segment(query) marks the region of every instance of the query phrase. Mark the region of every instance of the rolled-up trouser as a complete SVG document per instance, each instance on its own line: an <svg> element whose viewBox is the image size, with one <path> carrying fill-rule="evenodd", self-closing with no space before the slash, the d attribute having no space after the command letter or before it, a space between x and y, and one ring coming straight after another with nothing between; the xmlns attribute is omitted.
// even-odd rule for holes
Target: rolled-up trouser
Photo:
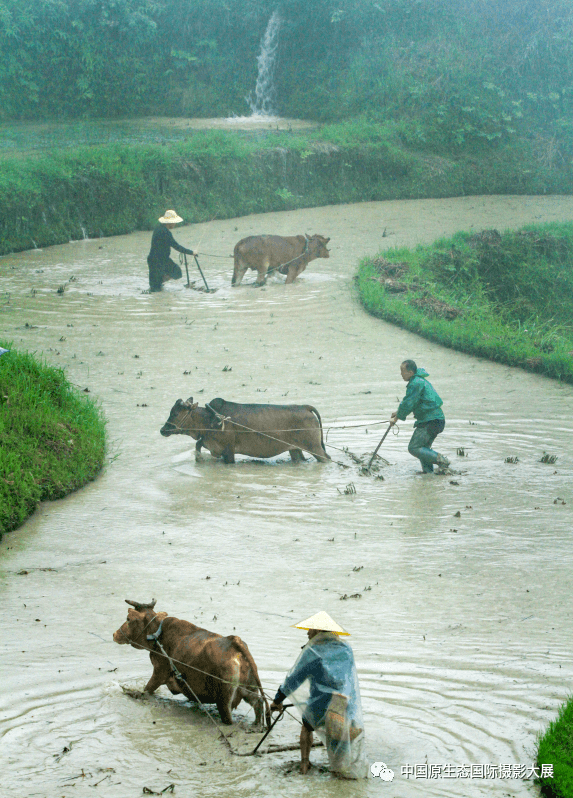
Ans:
<svg viewBox="0 0 573 798"><path fill-rule="evenodd" d="M437 419L420 424L415 429L408 446L409 453L420 460L423 472L428 473L432 473L434 464L438 461L438 453L431 448L435 438L445 429L445 419Z"/></svg>
<svg viewBox="0 0 573 798"><path fill-rule="evenodd" d="M167 279L180 279L182 276L182 269L170 258L167 262L159 264L150 262L148 257L150 292L161 291L163 282Z"/></svg>

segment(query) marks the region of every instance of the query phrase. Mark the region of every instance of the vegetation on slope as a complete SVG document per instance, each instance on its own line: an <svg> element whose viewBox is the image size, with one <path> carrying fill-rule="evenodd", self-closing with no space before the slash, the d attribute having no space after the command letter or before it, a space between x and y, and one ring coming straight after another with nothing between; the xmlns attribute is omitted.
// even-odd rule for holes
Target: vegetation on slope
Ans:
<svg viewBox="0 0 573 798"><path fill-rule="evenodd" d="M361 301L369 312L444 345L469 353L573 382L573 223L533 226L501 234L493 229L477 234L462 233L413 250L403 249L390 250L373 259L365 259L360 265L356 281Z"/></svg>
<svg viewBox="0 0 573 798"><path fill-rule="evenodd" d="M484 144L505 144L525 136L548 162L571 158L573 141L573 9L569 0L522 0L457 0L314 0L312 10L301 0L117 0L110 4L87 0L0 0L0 120L72 119L145 115L206 117L250 114L248 99L254 90L260 43L271 15L276 9L280 18L274 78L278 114L329 122L365 115L371 122L397 124L405 144L438 152L459 152Z"/></svg>
<svg viewBox="0 0 573 798"><path fill-rule="evenodd" d="M482 153L446 157L408 150L400 142L393 127L357 120L352 120L299 134L272 132L254 136L212 131L191 133L183 140L153 143L146 141L38 151L31 157L4 156L0 173L0 255L81 238L122 234L153 227L166 208L173 207L189 222L345 202L498 193L557 193L570 191L572 167L548 169L528 145L499 147Z"/></svg>
<svg viewBox="0 0 573 798"><path fill-rule="evenodd" d="M98 474L104 462L105 444L105 426L101 412L94 402L82 395L68 383L62 370L46 366L32 355L14 350L0 357L0 535L17 527L33 512L41 501L60 498L84 485ZM10 343L0 342L1 347L10 349Z"/></svg>
<svg viewBox="0 0 573 798"><path fill-rule="evenodd" d="M0 0L0 120L3 124L0 193L0 253L63 242L81 235L111 235L151 227L165 207L176 205L189 221L337 202L487 193L569 193L573 167L573 9L569 0L525 1L501 0L314 0L312 14L301 0L114 0L113 4L79 0ZM319 122L325 127L303 135L269 134L259 137L181 131L169 141L138 135L130 124L98 137L80 130L79 139L97 145L23 158L21 152L35 146L23 121L117 119L146 115L211 117L247 114L257 75L257 57L268 20L276 10L280 18L274 80L277 113Z"/></svg>
<svg viewBox="0 0 573 798"><path fill-rule="evenodd" d="M557 719L552 721L539 742L537 761L540 765L544 763L553 763L553 778L546 777L540 779L542 794L550 798L573 798L573 698L571 698L560 708Z"/></svg>
<svg viewBox="0 0 573 798"><path fill-rule="evenodd" d="M571 130L573 91L573 9L569 0L522 0L459 0L455 4L444 0L314 0L310 14L308 4L298 0L116 0L108 4L89 0L0 0L0 119L110 117L150 114L173 116L224 116L251 112L246 99L254 89L260 43L272 12L278 11L280 21L275 79L279 114L323 121L339 120L365 113L377 121L400 120L406 135L420 142L458 148L470 141L508 138L515 130L543 126L550 136Z"/></svg>

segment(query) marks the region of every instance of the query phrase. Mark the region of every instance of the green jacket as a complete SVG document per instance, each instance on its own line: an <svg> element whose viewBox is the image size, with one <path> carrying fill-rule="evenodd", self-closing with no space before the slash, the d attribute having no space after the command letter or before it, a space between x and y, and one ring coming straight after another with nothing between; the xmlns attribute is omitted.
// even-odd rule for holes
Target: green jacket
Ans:
<svg viewBox="0 0 573 798"><path fill-rule="evenodd" d="M419 367L414 375L408 382L406 394L399 406L397 412L397 418L404 421L412 411L416 420L414 426L431 421L446 418L441 408L443 402L432 386L426 379L429 373Z"/></svg>

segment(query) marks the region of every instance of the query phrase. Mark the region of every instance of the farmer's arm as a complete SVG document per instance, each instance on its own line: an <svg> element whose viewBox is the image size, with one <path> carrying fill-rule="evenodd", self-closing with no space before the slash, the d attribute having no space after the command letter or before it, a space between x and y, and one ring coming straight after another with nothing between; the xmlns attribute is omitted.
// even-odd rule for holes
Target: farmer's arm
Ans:
<svg viewBox="0 0 573 798"><path fill-rule="evenodd" d="M277 692L271 706L271 710L279 709L285 698L293 692L308 678L312 676L318 663L318 659L315 654L302 658L298 666L285 680ZM310 652L305 653L310 654Z"/></svg>
<svg viewBox="0 0 573 798"><path fill-rule="evenodd" d="M306 650L297 667L286 678L281 686L280 691L286 697L296 690L305 680L313 675L318 661L316 654L310 650Z"/></svg>
<svg viewBox="0 0 573 798"><path fill-rule="evenodd" d="M193 255L197 254L192 250L184 247L178 243L176 241L169 230L170 241L169 242L171 247L180 252L186 254Z"/></svg>
<svg viewBox="0 0 573 798"><path fill-rule="evenodd" d="M405 420L412 411L419 400L424 389L424 384L422 380L411 380L408 384L405 397L400 404L396 412L391 415L391 422L395 424L397 420Z"/></svg>

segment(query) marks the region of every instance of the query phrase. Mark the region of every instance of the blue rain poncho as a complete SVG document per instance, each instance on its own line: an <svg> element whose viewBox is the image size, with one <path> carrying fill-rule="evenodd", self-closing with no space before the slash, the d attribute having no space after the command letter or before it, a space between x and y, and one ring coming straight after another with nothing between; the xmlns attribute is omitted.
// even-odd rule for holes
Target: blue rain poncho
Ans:
<svg viewBox="0 0 573 798"><path fill-rule="evenodd" d="M307 643L280 688L280 693L291 698L305 720L311 725L325 745L328 753L330 770L349 778L365 778L367 774L367 765L364 752L364 729L357 673L351 647L333 632L320 632Z"/></svg>

